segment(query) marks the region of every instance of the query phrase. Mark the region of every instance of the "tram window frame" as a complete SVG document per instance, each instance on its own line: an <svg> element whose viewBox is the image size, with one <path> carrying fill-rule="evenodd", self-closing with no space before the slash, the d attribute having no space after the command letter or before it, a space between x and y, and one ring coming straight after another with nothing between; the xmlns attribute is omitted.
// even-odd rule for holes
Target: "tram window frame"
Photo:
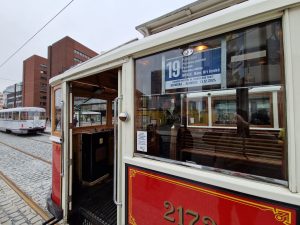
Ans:
<svg viewBox="0 0 300 225"><path fill-rule="evenodd" d="M269 103L269 117L270 124L251 124L251 111L249 112L251 101L257 96L263 96L267 90L278 89L277 93L280 98L284 100L285 90L282 26L281 20L277 19L219 35L154 54L135 59L135 110L136 114L135 121L135 153L157 157L161 159L172 160L177 163L189 163L201 165L220 171L224 170L231 174L237 173L254 176L265 177L269 179L287 180L287 140L284 135L287 125L284 119L286 102L282 103L277 98L278 120L279 127L274 127L272 91L269 91L270 98ZM197 54L194 59L199 61L192 62L192 58L187 60L185 65L184 57L188 57L198 51L207 52L208 62L205 66L216 68L214 63L218 62L221 77L205 75L206 79L211 77L215 78L211 83L190 85L181 74L185 71L190 72L189 65L195 64L202 60ZM209 96L208 111L209 123L197 126L189 126L188 110L189 106L187 97L189 93L199 93L204 96ZM236 111L232 113L236 124L217 124L213 117L214 105L218 99L227 99L232 98L236 105ZM180 123L172 122L167 131L163 129L162 116L166 110L161 106L167 101L171 102L168 107L173 111L180 112ZM205 71L195 68L191 71L199 71L201 78L192 79L204 79ZM170 82L171 74L181 79ZM239 90L234 94L229 98L231 90ZM268 152L264 152L266 143L268 148L273 149ZM181 138L188 140L185 145ZM217 57L219 53L221 59L211 57ZM253 154L252 147L257 153ZM213 163L214 157L218 161ZM218 148L225 150L219 152ZM239 154L240 151L248 153ZM174 61L180 61L175 65ZM220 47L221 53L217 52ZM217 133L214 129L219 129Z"/></svg>
<svg viewBox="0 0 300 225"><path fill-rule="evenodd" d="M59 118L60 125L60 129L57 129L57 107L61 106L60 103L62 99L62 89L61 85L59 85L52 88L52 97L51 95L52 101L52 120L51 124L52 130L53 135L56 136L61 136L61 130L62 126L61 121L63 115L61 114L62 112L62 108L60 108L60 120ZM60 91L60 98L58 99L56 99L58 91L59 93Z"/></svg>

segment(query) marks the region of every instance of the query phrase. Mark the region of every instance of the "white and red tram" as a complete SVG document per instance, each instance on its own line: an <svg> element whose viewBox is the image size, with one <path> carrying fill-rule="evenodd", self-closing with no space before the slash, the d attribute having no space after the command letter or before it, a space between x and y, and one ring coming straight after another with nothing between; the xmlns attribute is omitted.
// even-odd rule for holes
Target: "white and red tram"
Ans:
<svg viewBox="0 0 300 225"><path fill-rule="evenodd" d="M7 109L0 110L0 130L5 132L9 132L19 134L24 134L40 132L44 132L46 125L45 109L44 108L34 107L19 107L15 108Z"/></svg>
<svg viewBox="0 0 300 225"><path fill-rule="evenodd" d="M300 1L251 0L220 9L196 19L116 48L81 65L77 66L50 80L52 88L52 118L53 166L52 191L48 201L48 208L57 220L63 219L66 224L162 224L245 225L278 224L293 225L300 224L300 170L299 166L300 154L300 102L296 99L300 94L300 54ZM87 111L101 112L102 123L89 123L87 117L82 116L75 126L73 120L78 114L77 102L89 102L79 109L82 115ZM200 1L181 9L193 13L192 9L207 10ZM153 21L152 25L163 24L162 20L181 11L179 10ZM144 31L153 27L145 26Z"/></svg>

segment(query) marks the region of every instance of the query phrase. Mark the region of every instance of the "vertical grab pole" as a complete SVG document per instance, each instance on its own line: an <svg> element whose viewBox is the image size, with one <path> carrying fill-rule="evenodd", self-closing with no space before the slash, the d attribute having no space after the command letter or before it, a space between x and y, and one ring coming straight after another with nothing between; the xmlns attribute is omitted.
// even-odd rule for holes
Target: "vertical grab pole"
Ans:
<svg viewBox="0 0 300 225"><path fill-rule="evenodd" d="M118 161L119 155L118 157L117 140L118 142L117 136L118 132L117 134L118 122L117 124L118 118L117 114L118 115L117 111L118 107L118 102L121 98L120 97L116 97L114 100L114 176L113 181L114 179L113 192L113 198L114 202L117 206L121 206L123 204L120 202L118 202L117 197L117 175Z"/></svg>
<svg viewBox="0 0 300 225"><path fill-rule="evenodd" d="M61 135L60 139L61 141L61 172L60 176L63 177L64 175L64 164L62 153L63 155L64 135L64 101L60 101L61 109L61 121L60 119Z"/></svg>

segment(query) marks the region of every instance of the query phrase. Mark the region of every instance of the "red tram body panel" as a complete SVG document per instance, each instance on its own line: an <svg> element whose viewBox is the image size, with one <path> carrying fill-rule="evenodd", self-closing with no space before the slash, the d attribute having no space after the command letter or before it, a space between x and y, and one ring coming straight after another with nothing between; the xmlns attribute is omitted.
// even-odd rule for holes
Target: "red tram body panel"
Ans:
<svg viewBox="0 0 300 225"><path fill-rule="evenodd" d="M264 200L256 197L237 194L218 188L197 183L189 180L185 180L159 173L131 166L127 166L127 170L128 218L128 224L136 225L141 224L145 225L164 224L192 224L215 225L219 224L226 225L255 225L259 224L278 225L296 225L297 212L295 207L287 207L286 204Z"/></svg>
<svg viewBox="0 0 300 225"><path fill-rule="evenodd" d="M61 144L53 142L52 145L52 188L52 199L59 207L61 204Z"/></svg>

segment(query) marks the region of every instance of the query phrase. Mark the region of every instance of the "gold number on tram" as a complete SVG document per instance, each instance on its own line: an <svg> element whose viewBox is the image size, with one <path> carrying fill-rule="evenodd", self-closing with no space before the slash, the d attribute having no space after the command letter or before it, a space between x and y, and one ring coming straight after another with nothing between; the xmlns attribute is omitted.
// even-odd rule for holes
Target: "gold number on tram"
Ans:
<svg viewBox="0 0 300 225"><path fill-rule="evenodd" d="M199 214L198 213L188 209L188 211L187 209L185 213L188 215L190 215L194 218L189 222L189 225L195 225L199 220Z"/></svg>
<svg viewBox="0 0 300 225"><path fill-rule="evenodd" d="M185 214L192 217L188 222L188 225L196 225L199 220L200 220L200 216L198 212L193 211L189 209L185 210L184 209L182 206L178 206L180 207L177 207L178 215L178 225L184 225L184 216ZM175 208L173 204L171 202L167 201L165 201L164 204L164 206L167 210L164 215L164 219L170 222L175 223L176 221L174 217L172 217L175 212ZM212 218L208 216L204 216L202 219L202 221L203 225L217 225L217 224Z"/></svg>
<svg viewBox="0 0 300 225"><path fill-rule="evenodd" d="M215 221L210 217L206 216L205 215L202 219L203 224L206 225L217 225Z"/></svg>
<svg viewBox="0 0 300 225"><path fill-rule="evenodd" d="M164 207L168 210L164 215L164 219L165 219L170 222L174 223L175 222L175 218L168 216L174 213L175 212L175 208L174 208L173 204L168 201L165 201L164 203Z"/></svg>
<svg viewBox="0 0 300 225"><path fill-rule="evenodd" d="M179 216L178 214L179 220L178 225L184 225L184 210L182 206L179 206L177 209Z"/></svg>

